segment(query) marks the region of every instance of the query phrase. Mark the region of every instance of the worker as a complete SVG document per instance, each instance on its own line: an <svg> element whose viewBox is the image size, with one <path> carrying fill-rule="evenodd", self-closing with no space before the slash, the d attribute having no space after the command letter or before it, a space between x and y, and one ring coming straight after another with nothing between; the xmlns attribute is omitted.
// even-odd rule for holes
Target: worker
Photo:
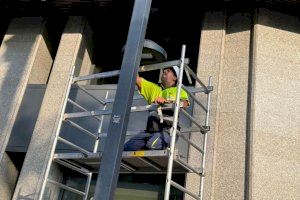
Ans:
<svg viewBox="0 0 300 200"><path fill-rule="evenodd" d="M131 139L125 143L124 147L124 151L151 150L159 150L164 149L169 146L170 142L170 137L169 133L172 126L172 121L165 120L161 122L161 118L157 111L150 112L148 117L146 130L135 135ZM148 104L152 104L153 103L157 104L162 105L166 103L170 103L175 102L177 93L177 78L179 75L179 66L174 66L169 68L165 68L161 76L161 85L156 84L149 81L143 78L138 76L136 80L136 84L140 94L144 97ZM182 89L180 95L180 100L182 107L186 108L189 106L189 102L187 93ZM163 110L163 116L166 117L173 116L173 110ZM179 125L177 128L180 129Z"/></svg>

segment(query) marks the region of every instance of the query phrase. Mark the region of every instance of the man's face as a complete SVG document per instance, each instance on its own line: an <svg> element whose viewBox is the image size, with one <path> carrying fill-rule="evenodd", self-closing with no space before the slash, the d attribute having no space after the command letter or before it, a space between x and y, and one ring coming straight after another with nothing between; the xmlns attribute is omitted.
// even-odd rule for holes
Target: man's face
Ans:
<svg viewBox="0 0 300 200"><path fill-rule="evenodd" d="M165 68L167 69L164 69L161 77L161 81L164 87L169 87L173 86L176 82L177 78L173 72L170 68Z"/></svg>

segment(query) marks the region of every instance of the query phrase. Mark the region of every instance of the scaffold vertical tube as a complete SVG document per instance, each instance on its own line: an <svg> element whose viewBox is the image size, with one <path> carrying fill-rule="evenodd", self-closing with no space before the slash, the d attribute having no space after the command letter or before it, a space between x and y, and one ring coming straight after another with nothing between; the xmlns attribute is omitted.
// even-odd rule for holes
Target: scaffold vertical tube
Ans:
<svg viewBox="0 0 300 200"><path fill-rule="evenodd" d="M172 174L173 163L174 155L175 143L176 139L177 127L179 113L180 105L180 96L182 85L182 81L184 69L184 63L186 47L185 45L182 45L181 55L180 64L180 73L178 79L177 89L176 100L174 111L174 119L171 131L171 142L169 151L168 166L166 181L165 188L164 200L169 200L170 191Z"/></svg>
<svg viewBox="0 0 300 200"><path fill-rule="evenodd" d="M200 191L199 195L201 200L203 200L204 184L205 167L206 157L207 139L207 132L205 132L204 135L203 153L202 156L202 174L200 180ZM211 99L211 91L209 91L207 98L207 110L205 122L205 126L208 126L209 124L210 109ZM209 77L208 86L211 86L211 77Z"/></svg>
<svg viewBox="0 0 300 200"><path fill-rule="evenodd" d="M99 136L101 134L103 126L104 116L105 115L101 115L101 122L100 120L97 132L98 135L96 136ZM98 148L99 144L100 137L98 137L98 138L95 142L94 144L93 153L97 153ZM107 100L109 92L108 90L106 93L105 100ZM105 110L107 106L107 104L105 104L103 108L103 110Z"/></svg>

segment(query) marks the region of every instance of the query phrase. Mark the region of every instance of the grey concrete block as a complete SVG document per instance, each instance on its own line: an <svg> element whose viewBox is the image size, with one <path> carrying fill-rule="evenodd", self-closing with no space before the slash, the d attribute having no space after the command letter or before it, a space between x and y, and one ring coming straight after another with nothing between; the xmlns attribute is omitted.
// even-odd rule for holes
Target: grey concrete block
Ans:
<svg viewBox="0 0 300 200"><path fill-rule="evenodd" d="M299 192L300 186L300 165L298 161L294 159L287 159L284 157L276 157L262 154L255 152L253 157L254 171L252 178L252 185L253 183L252 192L252 199L264 199L269 200L274 199L279 200L283 199L290 200L295 200L300 198Z"/></svg>
<svg viewBox="0 0 300 200"><path fill-rule="evenodd" d="M24 18L22 19L17 19L12 21L10 26L7 31L6 36L10 36L10 32L14 30L13 26L19 26L19 22L24 22L23 26L30 23L31 30L31 34L28 32L17 31L14 36L7 40L7 37L3 41L0 50L0 101L1 105L0 120L0 146L1 150L0 152L1 168L5 164L2 158L5 154L6 146L10 137L11 131L17 115L18 110L24 94L32 66L34 53L37 47L37 39L39 36L42 25L40 20L42 18L31 18L28 22L28 18ZM20 37L20 40L15 39L15 37ZM35 23L31 24L34 20ZM30 37L27 37L29 33Z"/></svg>
<svg viewBox="0 0 300 200"><path fill-rule="evenodd" d="M82 32L81 21L72 20L67 23L53 66L53 67L44 97L43 101L28 150L17 185L16 190L21 192L15 192L13 199L17 199L21 196L32 196L37 199L42 188L42 184L45 179L48 163L51 158L51 150L54 146L54 142L59 126L59 122L68 85L68 81L70 77L70 73L76 61L82 36L81 37ZM71 28L74 32L72 34L68 33ZM27 185L29 178L32 186ZM72 38L67 40L67 44L65 40L68 38ZM40 152L37 156L36 152Z"/></svg>
<svg viewBox="0 0 300 200"><path fill-rule="evenodd" d="M256 46L255 69L256 75L255 79L254 104L253 138L252 165L252 192L251 197L253 200L260 199L298 199L300 196L299 173L300 165L298 152L300 144L299 133L299 112L300 108L299 103L299 57L296 52L300 48L299 27L299 20L289 15L260 8L258 21L260 25L256 25L255 32L257 36Z"/></svg>
<svg viewBox="0 0 300 200"><path fill-rule="evenodd" d="M237 126L233 128L229 125L234 120L239 120L246 115L242 113L238 114L227 114L221 114L219 119L222 123L219 127L218 134L216 137L215 151L215 155L214 162L215 160L214 175L213 184L215 189L214 192L214 199L240 199L244 195L244 191L245 163L245 125L241 123Z"/></svg>
<svg viewBox="0 0 300 200"><path fill-rule="evenodd" d="M18 171L9 157L6 153L4 153L3 158L1 162L0 169L0 189L1 199L3 200L7 200L11 199L14 189L17 179L19 173Z"/></svg>

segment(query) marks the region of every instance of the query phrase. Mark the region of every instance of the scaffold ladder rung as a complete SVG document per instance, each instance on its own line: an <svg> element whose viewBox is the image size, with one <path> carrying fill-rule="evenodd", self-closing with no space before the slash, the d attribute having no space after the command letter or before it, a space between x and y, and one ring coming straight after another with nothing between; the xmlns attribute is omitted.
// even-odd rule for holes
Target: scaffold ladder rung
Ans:
<svg viewBox="0 0 300 200"><path fill-rule="evenodd" d="M199 151L200 153L204 153L204 152L199 146L189 139L188 140L185 136L184 138L184 134L183 136L180 132L177 132L178 137L179 136L189 144Z"/></svg>
<svg viewBox="0 0 300 200"><path fill-rule="evenodd" d="M170 184L174 187L180 190L185 193L189 194L189 195L198 200L202 199L201 198L195 194L191 192L179 184L171 180L170 179Z"/></svg>
<svg viewBox="0 0 300 200"><path fill-rule="evenodd" d="M77 129L91 137L97 140L99 137L97 136L93 133L87 130L74 122L70 120L66 120L66 122L67 122L72 126Z"/></svg>
<svg viewBox="0 0 300 200"><path fill-rule="evenodd" d="M84 196L86 195L86 193L76 189L63 184L50 179L47 179L47 182L55 185L59 187L69 191L75 193L79 195Z"/></svg>
<svg viewBox="0 0 300 200"><path fill-rule="evenodd" d="M177 156L176 161L180 164L185 168L192 172L196 173L197 174L199 175L203 172L200 170L198 170L191 166L189 164L178 157Z"/></svg>
<svg viewBox="0 0 300 200"><path fill-rule="evenodd" d="M206 132L207 130L196 121L196 119L194 119L188 112L183 109L181 110L184 115L189 119L198 127L199 127L202 132Z"/></svg>
<svg viewBox="0 0 300 200"><path fill-rule="evenodd" d="M80 166L78 166L70 161L66 161L59 159L55 159L54 161L61 165L62 165L75 171L82 174L87 176L88 174L89 172L90 174L89 170L86 169Z"/></svg>
<svg viewBox="0 0 300 200"><path fill-rule="evenodd" d="M90 154L91 152L88 151L82 148L77 145L76 145L73 143L63 138L59 137L58 136L58 141L60 141L69 146L77 150L86 155Z"/></svg>

